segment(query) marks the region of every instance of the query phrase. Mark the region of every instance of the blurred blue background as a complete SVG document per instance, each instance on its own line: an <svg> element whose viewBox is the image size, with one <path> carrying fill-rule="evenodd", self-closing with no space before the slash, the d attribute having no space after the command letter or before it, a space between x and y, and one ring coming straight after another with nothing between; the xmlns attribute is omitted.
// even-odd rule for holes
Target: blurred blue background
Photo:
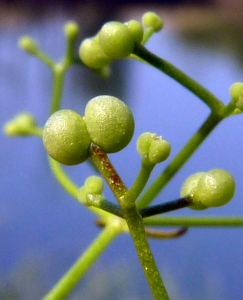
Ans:
<svg viewBox="0 0 243 300"><path fill-rule="evenodd" d="M50 172L41 140L34 138L8 138L1 132L0 165L0 299L40 299L50 289L101 231L94 224L95 217L63 191ZM111 94L127 102L134 113L136 128L133 140L123 152L109 156L128 187L133 182L139 169L140 160L135 147L136 139L141 132L148 131L156 132L172 143L172 158L205 119L209 111L202 102L171 79L148 66L134 61L122 61L114 64L112 77L104 81L88 70L75 66L68 72L65 84L62 107L74 109L82 114L88 100L100 94ZM229 101L229 86L234 82L243 80L242 61L242 24L238 22L238 9L229 10L217 4L202 6L151 6L165 19L165 29L151 39L147 46L152 51L176 65L210 90L226 103ZM75 19L81 26L80 38L96 31L104 16L99 21L98 12L89 7L96 22L90 21L86 14L88 7L84 5L78 10L67 13L62 7L47 11L40 16L14 7L2 14L0 32L0 119L1 125L21 111L28 111L34 114L42 127L48 116L51 86L51 73L42 63L18 49L17 42L21 35L28 34L36 40L44 51L57 60L62 57L65 45L62 29L65 21ZM184 236L174 240L151 240L152 249L172 300L217 299L225 300L242 299L243 287L241 283L243 278L242 229L226 229L193 228ZM194 172L222 168L232 173L237 183L237 190L233 201L221 208L198 212L187 209L171 213L169 215L242 215L243 174L242 161L243 146L242 137L242 115L225 119L157 198L155 203L177 198L184 179ZM129 236L124 234L119 237L98 260L68 299L152 299ZM149 7L140 6L122 7L113 11L111 17L123 21L133 18L138 19ZM77 184L82 185L86 177L93 174L93 170L86 164L74 167L66 167L67 171ZM159 164L153 173L150 182L163 170L164 166ZM110 192L106 189L105 196L114 201Z"/></svg>

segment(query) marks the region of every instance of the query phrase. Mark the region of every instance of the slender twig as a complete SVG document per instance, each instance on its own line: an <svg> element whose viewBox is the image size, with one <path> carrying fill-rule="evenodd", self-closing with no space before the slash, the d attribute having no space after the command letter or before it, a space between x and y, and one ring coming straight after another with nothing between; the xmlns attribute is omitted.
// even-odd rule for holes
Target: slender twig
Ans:
<svg viewBox="0 0 243 300"><path fill-rule="evenodd" d="M180 237L185 234L188 230L188 228L186 227L182 227L180 228L175 230L167 231L158 230L154 230L150 228L145 228L145 232L147 237L155 239L168 239Z"/></svg>
<svg viewBox="0 0 243 300"><path fill-rule="evenodd" d="M185 198L182 198L168 202L156 205L143 208L139 209L139 212L142 217L145 218L160 214L161 214L172 211L187 207L191 204L191 198L189 197Z"/></svg>
<svg viewBox="0 0 243 300"><path fill-rule="evenodd" d="M144 46L140 44L136 44L133 53L134 54L147 62L174 79L193 93L197 96L215 112L219 111L219 110L224 104L214 95L204 87L197 82L193 79L167 61L159 57L147 50Z"/></svg>
<svg viewBox="0 0 243 300"><path fill-rule="evenodd" d="M172 217L154 217L145 219L144 222L145 225L154 226L176 226L197 227L242 227L243 225L243 217L230 217L226 216L214 217L201 216L195 217L186 217L174 216Z"/></svg>
<svg viewBox="0 0 243 300"><path fill-rule="evenodd" d="M117 223L116 227L111 221L104 229L100 234L86 250L81 256L69 270L57 283L53 288L42 300L56 300L65 299L66 297L75 286L77 283L91 266L110 244L121 231L123 229Z"/></svg>

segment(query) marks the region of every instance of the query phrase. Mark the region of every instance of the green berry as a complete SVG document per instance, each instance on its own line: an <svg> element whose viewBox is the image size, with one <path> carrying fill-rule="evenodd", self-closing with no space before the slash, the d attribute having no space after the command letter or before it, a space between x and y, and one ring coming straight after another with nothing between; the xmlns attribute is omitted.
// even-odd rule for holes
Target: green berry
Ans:
<svg viewBox="0 0 243 300"><path fill-rule="evenodd" d="M44 127L43 132L43 142L46 149L49 155L54 159L63 164L69 165L73 165L78 164L84 161L88 158L89 148L91 142L90 137L87 131L85 123L82 117L76 112L72 110L67 109L63 109L56 112L48 119Z"/></svg>
<svg viewBox="0 0 243 300"><path fill-rule="evenodd" d="M152 12L147 12L143 15L142 20L143 23L147 28L151 27L153 28L155 32L160 31L163 27L163 22L162 20L156 13Z"/></svg>
<svg viewBox="0 0 243 300"><path fill-rule="evenodd" d="M205 173L206 172L198 172L188 177L184 182L181 189L180 193L181 197L185 197L192 196L193 201L191 205L190 204L190 208L197 210L202 210L208 208L200 202L200 200L194 198L193 196L199 180Z"/></svg>
<svg viewBox="0 0 243 300"><path fill-rule="evenodd" d="M204 205L208 207L216 207L224 205L229 202L232 198L234 194L235 188L235 183L233 178L230 173L224 170L220 169L214 169L202 175L198 182L197 187L194 193L194 198L197 199Z"/></svg>
<svg viewBox="0 0 243 300"><path fill-rule="evenodd" d="M169 143L165 140L163 140L160 136L156 136L158 137L154 138L151 144L148 155L149 160L153 163L159 163L167 159L170 153L171 149L171 147Z"/></svg>
<svg viewBox="0 0 243 300"><path fill-rule="evenodd" d="M102 194L104 187L104 183L101 177L97 176L89 176L85 181L84 185L79 189L78 194L78 200L85 205L89 206L94 204L91 202L98 201L99 201L103 199L103 195Z"/></svg>
<svg viewBox="0 0 243 300"><path fill-rule="evenodd" d="M127 27L137 43L141 43L141 42L143 38L143 32L144 34L143 28L141 24L141 23L136 20L131 20L129 21L125 23L124 23Z"/></svg>
<svg viewBox="0 0 243 300"><path fill-rule="evenodd" d="M232 84L230 88L230 95L235 106L241 110L243 110L243 82L237 82L233 84Z"/></svg>
<svg viewBox="0 0 243 300"><path fill-rule="evenodd" d="M136 147L137 145L137 150L142 158L146 158L148 155L149 151L153 138L154 134L150 132L146 132L144 133L143 133L138 137Z"/></svg>
<svg viewBox="0 0 243 300"><path fill-rule="evenodd" d="M65 36L72 39L77 37L79 31L79 27L77 23L72 21L68 21L64 26L64 32Z"/></svg>
<svg viewBox="0 0 243 300"><path fill-rule="evenodd" d="M9 136L25 136L34 134L34 131L38 130L36 121L34 117L29 113L25 112L26 113L21 113L17 115L11 120L5 124L4 129L5 134L7 134Z"/></svg>
<svg viewBox="0 0 243 300"><path fill-rule="evenodd" d="M181 196L184 197L191 196L192 200L192 205L189 207L196 209L204 209L210 207L216 207L221 206L229 202L232 198L234 194L235 188L235 183L233 178L230 173L224 170L220 169L214 169L208 172L201 172L194 174L187 178L182 187L181 192Z"/></svg>
<svg viewBox="0 0 243 300"><path fill-rule="evenodd" d="M112 60L104 53L99 44L97 37L92 37L94 38L88 38L83 41L80 46L79 50L79 54L80 58L86 66L87 66L93 69L101 69L106 67L110 64Z"/></svg>
<svg viewBox="0 0 243 300"><path fill-rule="evenodd" d="M144 132L146 133L141 134L138 139L137 142L137 149L142 158L148 159L151 163L156 164L161 162L168 158L169 155L171 150L170 144L165 140L163 140L161 136L159 136L156 134L148 132Z"/></svg>
<svg viewBox="0 0 243 300"><path fill-rule="evenodd" d="M131 54L134 48L135 43L135 39L133 35L125 24L118 22L113 21L105 24L103 26L98 34L100 47L101 47L105 54L112 59L118 59L126 57Z"/></svg>
<svg viewBox="0 0 243 300"><path fill-rule="evenodd" d="M37 43L31 38L28 36L21 36L18 42L19 47L25 51L26 52L32 55L36 55L39 50Z"/></svg>
<svg viewBox="0 0 243 300"><path fill-rule="evenodd" d="M128 144L132 138L134 130L134 119L132 113L126 104L117 98L112 96L102 95L104 96L99 96L92 99L87 103L85 110L84 119L90 136L92 141L101 148L107 153L112 153L117 152L124 148Z"/></svg>
<svg viewBox="0 0 243 300"><path fill-rule="evenodd" d="M101 177L97 176L89 176L86 180L84 184L84 186L88 194L92 194L96 195L98 194L102 194L104 187L104 183Z"/></svg>

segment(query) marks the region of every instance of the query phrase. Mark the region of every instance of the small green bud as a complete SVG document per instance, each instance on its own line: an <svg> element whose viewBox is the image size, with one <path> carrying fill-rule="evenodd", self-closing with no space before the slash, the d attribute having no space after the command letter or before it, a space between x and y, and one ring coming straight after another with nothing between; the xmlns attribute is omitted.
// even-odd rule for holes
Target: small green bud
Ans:
<svg viewBox="0 0 243 300"><path fill-rule="evenodd" d="M143 28L141 24L141 23L136 20L131 20L129 21L125 23L124 23L128 28L130 32L133 36L135 40L137 43L141 43L141 42L143 38L143 32L144 34Z"/></svg>
<svg viewBox="0 0 243 300"><path fill-rule="evenodd" d="M19 38L18 44L21 49L28 53L32 55L36 55L38 53L39 49L37 44L33 39L28 36L23 36Z"/></svg>
<svg viewBox="0 0 243 300"><path fill-rule="evenodd" d="M142 158L149 159L150 163L156 164L161 162L168 158L169 154L170 154L171 148L170 144L165 140L163 140L161 136L159 136L156 134L148 132L145 132L138 137L137 144L137 149Z"/></svg>
<svg viewBox="0 0 243 300"><path fill-rule="evenodd" d="M11 120L4 125L4 130L5 134L12 137L17 136L24 136L33 135L34 131L36 131L38 129L35 118L29 113L20 113Z"/></svg>
<svg viewBox="0 0 243 300"><path fill-rule="evenodd" d="M202 208L215 207L222 206L229 202L232 198L234 194L235 188L235 182L231 174L224 170L220 169L213 169L212 171L206 172L197 173L189 177L184 183L181 190L181 197L189 196L188 195L192 197L192 203L191 208L200 209L200 205Z"/></svg>
<svg viewBox="0 0 243 300"><path fill-rule="evenodd" d="M72 110L64 109L56 112L48 119L44 127L43 132L43 142L46 149L49 155L54 159L63 164L68 165L73 165L81 163L87 159L89 154L89 147L91 142L90 137L87 131L85 122L82 117L76 112Z"/></svg>
<svg viewBox="0 0 243 300"><path fill-rule="evenodd" d="M94 194L92 195L102 194L104 187L104 183L101 177L97 176L89 176L86 180L84 184L84 186L88 194Z"/></svg>
<svg viewBox="0 0 243 300"><path fill-rule="evenodd" d="M154 138L149 149L148 157L151 162L156 164L161 162L167 159L170 154L171 148L170 144L165 140L164 140L159 136L157 136L155 140Z"/></svg>
<svg viewBox="0 0 243 300"><path fill-rule="evenodd" d="M65 23L64 28L64 32L65 36L69 38L74 39L77 37L79 31L79 27L77 23L72 21L69 21Z"/></svg>
<svg viewBox="0 0 243 300"><path fill-rule="evenodd" d="M243 110L243 82L237 82L233 84L232 84L230 88L230 95L235 106L241 110Z"/></svg>
<svg viewBox="0 0 243 300"><path fill-rule="evenodd" d="M146 132L144 133L143 133L138 137L136 146L137 148L137 150L141 157L144 158L148 156L149 151L153 138L154 134L155 136L157 135L150 132Z"/></svg>
<svg viewBox="0 0 243 300"><path fill-rule="evenodd" d="M113 21L105 24L103 26L98 34L100 47L101 47L105 54L112 59L117 59L124 58L131 54L134 48L135 43L135 39L133 35L125 24L118 22Z"/></svg>
<svg viewBox="0 0 243 300"><path fill-rule="evenodd" d="M142 21L145 27L150 28L148 27L152 27L156 33L157 32L160 31L163 27L163 23L162 19L155 13L153 12L146 12L142 17Z"/></svg>
<svg viewBox="0 0 243 300"><path fill-rule="evenodd" d="M117 98L112 96L102 95L103 96L98 96L90 100L87 104L85 109L84 120L86 124L88 131L92 141L107 153L112 153L117 152L124 148L128 144L132 138L134 130L134 119L132 113L126 104Z"/></svg>
<svg viewBox="0 0 243 300"><path fill-rule="evenodd" d="M102 194L104 187L104 183L101 177L95 176L89 176L85 181L84 185L79 189L78 194L78 198L80 202L87 206L94 205L94 202L98 203L104 199L103 195Z"/></svg>
<svg viewBox="0 0 243 300"><path fill-rule="evenodd" d="M112 59L107 56L103 51L100 46L97 37L92 37L94 38L88 38L83 41L80 46L79 51L79 55L84 64L93 69L100 69L105 68L111 63Z"/></svg>

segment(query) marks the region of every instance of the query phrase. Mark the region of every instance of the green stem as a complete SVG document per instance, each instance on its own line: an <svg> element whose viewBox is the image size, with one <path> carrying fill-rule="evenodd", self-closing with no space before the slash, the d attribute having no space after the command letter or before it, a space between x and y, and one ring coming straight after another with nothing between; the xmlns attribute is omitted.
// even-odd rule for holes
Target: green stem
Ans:
<svg viewBox="0 0 243 300"><path fill-rule="evenodd" d="M146 236L142 217L139 214L135 205L135 204L131 206L127 207L121 203L121 207L126 221L128 225L129 231L133 240L139 259L146 277L152 293L155 300L169 300L169 297L164 285L152 253L148 242Z"/></svg>
<svg viewBox="0 0 243 300"><path fill-rule="evenodd" d="M64 83L64 78L67 71L69 67L70 67L74 60L74 51L77 35L71 37L67 35L66 48L65 55L61 62L55 64L51 67L53 79L52 101L51 102L51 114L60 109L60 106L62 95Z"/></svg>
<svg viewBox="0 0 243 300"><path fill-rule="evenodd" d="M42 138L43 129L39 127L32 127L34 128L30 128L29 133L31 135L36 136Z"/></svg>
<svg viewBox="0 0 243 300"><path fill-rule="evenodd" d="M131 202L135 202L140 194L144 188L146 184L155 165L156 164L152 164L145 159L142 159L140 170L138 175L135 181L132 185L130 189L127 191L126 196L126 201Z"/></svg>
<svg viewBox="0 0 243 300"><path fill-rule="evenodd" d="M161 190L192 155L203 141L204 141L209 134L217 125L223 118L215 114L211 113L199 129L191 138L183 148L171 162L163 172L157 178L146 191L142 196L138 202L138 207L146 207L157 195Z"/></svg>
<svg viewBox="0 0 243 300"><path fill-rule="evenodd" d="M55 62L46 54L39 49L37 53L36 52L36 57L41 61L48 67L51 69L55 66Z"/></svg>
<svg viewBox="0 0 243 300"><path fill-rule="evenodd" d="M216 113L223 105L223 104L218 98L197 82L193 79L167 61L162 59L149 51L142 45L138 44L134 49L133 54L134 54L151 65L163 72L169 76L174 79L193 93L197 96Z"/></svg>
<svg viewBox="0 0 243 300"><path fill-rule="evenodd" d="M62 96L64 83L64 78L66 70L66 68L63 68L63 66L59 64L56 64L54 68L52 69L53 83L52 95L51 106L50 114L52 114L60 108L60 104Z"/></svg>
<svg viewBox="0 0 243 300"><path fill-rule="evenodd" d="M178 216L170 217L166 217L162 216L164 217L154 217L148 218L144 220L144 224L150 226L176 226L197 227L242 227L243 225L243 217L230 217L226 216L216 217L207 217L203 216L197 217L182 217Z"/></svg>
<svg viewBox="0 0 243 300"><path fill-rule="evenodd" d="M64 299L71 291L82 277L89 269L107 247L116 237L121 231L121 227L118 225L114 226L114 222L110 222L104 229L100 234L93 242L76 262L62 278L58 282L53 288L42 300L57 300Z"/></svg>
<svg viewBox="0 0 243 300"><path fill-rule="evenodd" d="M124 195L127 191L127 189L125 185L107 156L107 154L102 151L99 147L94 144L92 144L90 150L90 159L99 172L100 172L106 181L110 188L117 200L118 199L124 196Z"/></svg>
<svg viewBox="0 0 243 300"><path fill-rule="evenodd" d="M121 208L124 217L126 221L138 255L141 264L151 290L155 300L168 300L169 298L157 267L152 253L146 237L145 231L142 218L139 213L136 207L135 202L136 199L132 199L127 197L127 189L123 182L111 163L108 157L98 146L92 145L90 151L90 158L94 164L100 172L104 177L116 198Z"/></svg>

